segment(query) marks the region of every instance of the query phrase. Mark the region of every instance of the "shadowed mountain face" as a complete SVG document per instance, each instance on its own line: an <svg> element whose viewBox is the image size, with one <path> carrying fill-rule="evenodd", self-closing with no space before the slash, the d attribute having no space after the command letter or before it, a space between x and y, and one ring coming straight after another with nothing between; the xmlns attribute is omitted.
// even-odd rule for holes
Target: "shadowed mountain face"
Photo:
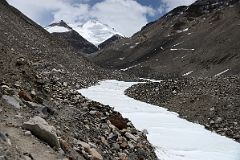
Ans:
<svg viewBox="0 0 240 160"><path fill-rule="evenodd" d="M98 49L96 46L89 42L77 33L76 31L72 30L68 32L58 33L51 33L58 38L63 39L61 40L66 40L71 46L80 51L86 54L90 54L95 52L99 50Z"/></svg>
<svg viewBox="0 0 240 160"><path fill-rule="evenodd" d="M50 30L55 28L56 30L54 31L53 29L52 34L53 35L56 37L66 41L74 48L86 54L89 54L98 51L98 48L94 45L81 36L81 35L74 30L63 21L58 22L60 23L56 23L50 24L47 28L47 30L51 29ZM63 29L61 32L59 31L62 29Z"/></svg>
<svg viewBox="0 0 240 160"><path fill-rule="evenodd" d="M115 43L119 40L123 38L123 37L117 34L113 36L102 43L98 45L99 49L103 49L108 47L114 43Z"/></svg>
<svg viewBox="0 0 240 160"><path fill-rule="evenodd" d="M123 39L112 45L111 46L100 51L93 59L91 60L104 67L122 69L140 76L159 78L163 76L189 76L210 76L219 75L238 74L240 65L240 5L239 0L199 0L189 6L182 6L173 10L158 20L149 24L142 28L142 30L129 39Z"/></svg>

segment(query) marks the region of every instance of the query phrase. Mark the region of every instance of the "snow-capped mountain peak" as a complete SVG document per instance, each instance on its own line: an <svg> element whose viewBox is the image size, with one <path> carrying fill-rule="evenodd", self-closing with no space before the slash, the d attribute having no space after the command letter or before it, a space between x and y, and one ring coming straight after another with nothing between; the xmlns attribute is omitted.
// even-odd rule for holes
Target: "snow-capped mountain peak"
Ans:
<svg viewBox="0 0 240 160"><path fill-rule="evenodd" d="M90 42L97 46L108 39L117 34L122 36L122 34L118 32L113 28L106 24L102 23L99 21L95 19L90 19L92 20L89 20L84 23L76 23L68 24L63 21L57 22L59 23L54 23L45 28L45 29L51 33L56 32L67 32L72 30L70 29L72 29L79 33L79 34Z"/></svg>
<svg viewBox="0 0 240 160"><path fill-rule="evenodd" d="M106 24L104 24L97 20L93 20L93 19L88 21L83 24L70 24L70 26L86 39L91 42L97 46L106 40L112 37L112 36L117 34L122 35L113 28Z"/></svg>

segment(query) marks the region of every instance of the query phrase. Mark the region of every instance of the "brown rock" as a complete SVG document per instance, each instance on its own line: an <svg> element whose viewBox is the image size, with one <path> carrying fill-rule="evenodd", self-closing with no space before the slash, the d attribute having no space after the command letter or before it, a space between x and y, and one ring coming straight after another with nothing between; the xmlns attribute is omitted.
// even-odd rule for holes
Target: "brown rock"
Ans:
<svg viewBox="0 0 240 160"><path fill-rule="evenodd" d="M120 144L120 147L124 149L126 149L128 147L128 143L126 142L122 142L124 143Z"/></svg>
<svg viewBox="0 0 240 160"><path fill-rule="evenodd" d="M20 95L18 96L26 101L28 101L32 102L33 100L31 96L30 97L30 93L29 95L28 92L24 90L20 91L18 95Z"/></svg>
<svg viewBox="0 0 240 160"><path fill-rule="evenodd" d="M60 145L63 151L65 152L69 151L71 147L65 140L61 139L60 140Z"/></svg>
<svg viewBox="0 0 240 160"><path fill-rule="evenodd" d="M128 127L127 122L128 121L119 114L115 114L117 115L113 115L109 117L108 118L109 121L120 130L124 129Z"/></svg>

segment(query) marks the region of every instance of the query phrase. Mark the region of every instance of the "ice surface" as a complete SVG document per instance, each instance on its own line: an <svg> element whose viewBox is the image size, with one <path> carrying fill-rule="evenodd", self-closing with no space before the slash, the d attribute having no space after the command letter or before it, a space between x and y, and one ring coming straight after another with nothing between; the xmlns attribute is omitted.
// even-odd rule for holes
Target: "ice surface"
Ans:
<svg viewBox="0 0 240 160"><path fill-rule="evenodd" d="M149 134L147 135L148 139L156 148L156 153L160 160L240 160L240 144L226 137L218 135L207 130L203 126L189 122L178 117L178 114L168 111L164 108L156 106L135 100L124 95L124 91L137 82L125 82L112 80L101 81L98 85L79 90L80 93L88 98L99 102L103 104L112 106L117 111L121 113L125 117L132 121L135 127L140 130L146 129Z"/></svg>

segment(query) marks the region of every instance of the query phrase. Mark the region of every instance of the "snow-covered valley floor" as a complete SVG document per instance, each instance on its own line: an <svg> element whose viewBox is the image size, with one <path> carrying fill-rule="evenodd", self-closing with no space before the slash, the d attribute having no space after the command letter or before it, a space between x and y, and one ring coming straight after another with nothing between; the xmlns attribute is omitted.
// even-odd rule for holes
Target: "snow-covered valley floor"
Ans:
<svg viewBox="0 0 240 160"><path fill-rule="evenodd" d="M178 117L178 114L170 112L163 108L135 100L123 94L127 88L138 82L127 82L112 80L108 80L104 81L101 81L98 85L79 90L81 94L90 99L101 103L107 105L114 107L116 111L120 112L124 117L129 119L137 129L141 130L146 129L149 133L147 136L149 141L156 147L156 153L160 160L240 160L240 144L228 138L218 135L207 130L203 126L192 123Z"/></svg>

